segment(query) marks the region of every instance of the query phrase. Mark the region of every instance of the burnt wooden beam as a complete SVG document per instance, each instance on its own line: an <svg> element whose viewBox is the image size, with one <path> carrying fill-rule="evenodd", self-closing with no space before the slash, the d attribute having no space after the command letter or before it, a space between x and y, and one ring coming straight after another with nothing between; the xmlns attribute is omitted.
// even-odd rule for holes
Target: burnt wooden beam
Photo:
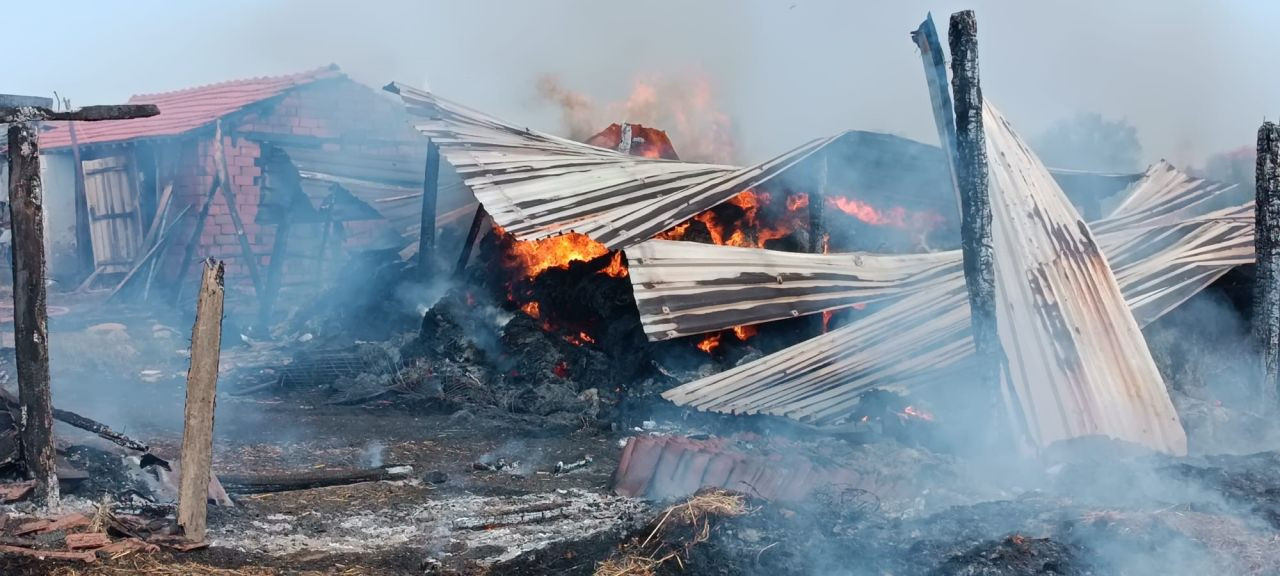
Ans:
<svg viewBox="0 0 1280 576"><path fill-rule="evenodd" d="M23 463L28 475L37 481L33 499L40 506L58 508L59 494L54 458L46 299L46 270L43 222L43 197L38 148L38 133L35 125L20 121L8 127L9 184L15 335L15 351L22 418L20 423Z"/></svg>
<svg viewBox="0 0 1280 576"><path fill-rule="evenodd" d="M816 184L809 196L808 210L809 226L808 253L819 254L826 252L826 237L827 233L824 221L825 202L829 177L828 152L824 150L820 153ZM813 314L810 321L813 325L811 330L815 336L825 333L827 314Z"/></svg>
<svg viewBox="0 0 1280 576"><path fill-rule="evenodd" d="M118 120L151 117L160 114L159 108L153 104L127 104L123 105L108 105L90 106L68 111L57 111L44 107L21 106L17 107L0 107L0 123L11 123L37 121L95 121Z"/></svg>
<svg viewBox="0 0 1280 576"><path fill-rule="evenodd" d="M246 494L278 492L308 489L407 478L412 472L412 466L388 465L380 467L362 470L327 470L293 473L258 475L220 475L219 480L226 491L231 493Z"/></svg>
<svg viewBox="0 0 1280 576"><path fill-rule="evenodd" d="M285 262L287 258L289 234L291 230L290 219L290 213L286 211L282 216L280 221L276 226L273 245L268 266L266 282L264 292L260 295L259 320L260 329L269 334L274 305L280 289ZM302 194L300 190L297 194Z"/></svg>
<svg viewBox="0 0 1280 576"><path fill-rule="evenodd" d="M976 376L980 380L982 401L990 403L993 415L1002 413L1001 368L1004 362L1004 354L997 328L992 212L988 182L989 173L983 117L983 97L980 85L976 18L973 11L961 11L950 16L949 41L951 55L952 89L955 113L955 140L956 180L960 197L963 270L967 288L976 358Z"/></svg>
<svg viewBox="0 0 1280 576"><path fill-rule="evenodd" d="M208 490L210 483L214 420L223 310L223 263L210 259L204 261L203 272L191 342L191 361L188 376L179 485L179 506L177 520L189 541L200 542L205 539Z"/></svg>
<svg viewBox="0 0 1280 576"><path fill-rule="evenodd" d="M183 285L188 271L192 265L202 237L204 228L213 202L221 180L221 174L213 174L212 182L199 212L196 217L194 228L185 248L182 262L178 270L174 288L174 300L176 304L181 303Z"/></svg>
<svg viewBox="0 0 1280 576"><path fill-rule="evenodd" d="M216 123L214 151L216 156L215 161L221 176L221 184L219 188L227 205L228 213L231 219L246 267L257 297L262 298L264 288L258 268L258 262L248 238L239 211L233 184L227 164L221 129L221 120Z"/></svg>
<svg viewBox="0 0 1280 576"><path fill-rule="evenodd" d="M1266 411L1274 413L1279 407L1277 403L1280 393L1277 387L1280 383L1280 127L1271 122L1264 122L1257 132L1256 168L1255 233L1256 274L1253 298L1253 330L1261 358L1263 377L1260 393Z"/></svg>
<svg viewBox="0 0 1280 576"><path fill-rule="evenodd" d="M425 161L422 205L420 219L420 235L418 249L418 273L420 279L426 280L432 278L435 258L435 239L440 159L439 147L433 140L428 143L427 155Z"/></svg>
<svg viewBox="0 0 1280 576"><path fill-rule="evenodd" d="M473 246L479 234L482 225L487 216L487 213L482 205L478 204L466 238L464 241L458 260L453 272L453 278L460 278L466 266L470 259Z"/></svg>

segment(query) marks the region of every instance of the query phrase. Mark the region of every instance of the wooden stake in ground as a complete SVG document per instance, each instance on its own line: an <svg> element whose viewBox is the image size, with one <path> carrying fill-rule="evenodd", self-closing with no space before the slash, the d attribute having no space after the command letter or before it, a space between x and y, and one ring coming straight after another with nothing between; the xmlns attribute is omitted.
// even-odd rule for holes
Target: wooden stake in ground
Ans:
<svg viewBox="0 0 1280 576"><path fill-rule="evenodd" d="M1253 329L1261 357L1264 377L1260 391L1266 410L1275 412L1280 392L1277 388L1280 383L1280 127L1271 122L1264 122L1257 133L1255 220L1256 275L1254 293Z"/></svg>
<svg viewBox="0 0 1280 576"><path fill-rule="evenodd" d="M961 226L963 266L968 293L974 342L976 351L977 374L996 414L1003 403L1000 392L1000 378L1004 355L997 329L992 215L988 186L988 166L983 118L983 99L979 79L976 18L972 11L963 11L951 15L949 30L956 137L956 164L955 177L960 195L962 222Z"/></svg>
<svg viewBox="0 0 1280 576"><path fill-rule="evenodd" d="M56 112L44 107L0 107L0 123L9 123L8 136L10 181L9 186L15 329L15 352L22 414L21 433L23 460L27 473L36 480L34 499L38 506L56 508L59 500L52 434L53 411L50 390L43 223L43 199L38 148L38 128L30 122L41 120L78 120L93 121L154 116L160 112L154 105L94 106L81 109Z"/></svg>
<svg viewBox="0 0 1280 576"><path fill-rule="evenodd" d="M210 483L216 388L218 371L223 310L223 263L209 259L205 261L197 305L197 313L191 341L191 362L188 375L179 489L178 522L187 538L195 542L203 541L205 537L208 489Z"/></svg>
<svg viewBox="0 0 1280 576"><path fill-rule="evenodd" d="M420 219L420 234L418 250L418 272L420 279L427 280L432 277L434 269L435 255L434 251L435 243L436 219L440 162L439 147L433 142L429 142L425 161L423 195Z"/></svg>
<svg viewBox="0 0 1280 576"><path fill-rule="evenodd" d="M55 474L49 363L45 276L46 272L44 248L42 192L36 126L27 122L10 125L8 132L10 183L9 203L11 215L15 338L15 351L22 409L21 435L24 462L29 475L37 480L35 499L38 505L56 507L59 499L58 486Z"/></svg>

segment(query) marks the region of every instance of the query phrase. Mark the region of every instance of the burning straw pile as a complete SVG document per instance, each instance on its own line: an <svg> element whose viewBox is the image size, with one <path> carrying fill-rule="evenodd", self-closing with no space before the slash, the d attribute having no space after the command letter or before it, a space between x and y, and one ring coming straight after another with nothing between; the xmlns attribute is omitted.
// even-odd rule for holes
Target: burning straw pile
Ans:
<svg viewBox="0 0 1280 576"><path fill-rule="evenodd" d="M740 516L748 511L743 494L721 489L713 488L700 491L687 501L666 508L643 533L647 534L642 540L636 538L623 545L619 553L597 565L594 576L653 576L661 565L673 560L683 568L684 564L681 556L686 557L692 547L710 539L713 519Z"/></svg>

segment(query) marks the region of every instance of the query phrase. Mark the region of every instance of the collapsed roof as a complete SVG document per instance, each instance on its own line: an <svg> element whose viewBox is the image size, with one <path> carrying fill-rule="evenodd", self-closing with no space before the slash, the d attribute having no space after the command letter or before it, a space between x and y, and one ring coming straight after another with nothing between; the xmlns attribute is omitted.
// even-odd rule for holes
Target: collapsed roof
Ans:
<svg viewBox="0 0 1280 576"><path fill-rule="evenodd" d="M841 254L811 255L648 239L742 192L776 177L840 137L817 140L761 164L743 168L636 157L520 128L404 85L392 84L387 89L400 95L411 113L423 120L415 127L434 141L496 223L523 241L575 232L585 234L613 249L626 249L636 298L647 335L656 340L821 312L872 300L886 300L886 306L844 327L732 370L679 386L663 395L678 404L731 413L766 413L819 422L842 418L868 388L912 388L933 380L972 354L965 287L958 251L910 255ZM1200 290L1231 268L1252 260L1252 205L1231 203L1230 187L1189 178L1164 162L1151 167L1112 216L1087 227L1043 166L994 109L988 110L987 128L995 212L1001 334L1012 368L1007 384L1031 440L1040 447L1065 438L1100 434L1140 443L1162 451L1185 453L1185 437L1139 329Z"/></svg>

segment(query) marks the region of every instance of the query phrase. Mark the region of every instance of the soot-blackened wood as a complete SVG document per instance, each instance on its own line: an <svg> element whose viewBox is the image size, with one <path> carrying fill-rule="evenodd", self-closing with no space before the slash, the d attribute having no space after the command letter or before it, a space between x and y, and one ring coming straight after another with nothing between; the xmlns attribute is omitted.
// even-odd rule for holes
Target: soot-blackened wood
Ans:
<svg viewBox="0 0 1280 576"><path fill-rule="evenodd" d="M477 205L476 211L474 216L466 238L462 247L460 255L453 272L453 278L457 279L461 278L466 266L470 259L473 246L477 238L483 223L487 216L487 212L484 209L483 205Z"/></svg>
<svg viewBox="0 0 1280 576"><path fill-rule="evenodd" d="M46 270L44 246L42 192L38 148L38 128L32 124L22 122L10 125L8 131L9 163L9 200L10 204L15 336L15 351L20 402L22 407L21 437L23 449L23 462L27 472L36 482L34 497L37 505L52 508L58 507L59 491L55 470L52 430L53 417L51 397L46 300Z"/></svg>
<svg viewBox="0 0 1280 576"><path fill-rule="evenodd" d="M282 217L276 228L273 248L268 267L265 289L260 299L259 324L264 333L268 333L271 325L274 307L280 288L284 266L287 259L288 249L288 240L291 229L290 215L287 211Z"/></svg>
<svg viewBox="0 0 1280 576"><path fill-rule="evenodd" d="M177 273L176 281L174 285L174 298L175 304L180 304L183 286L187 273L193 262L201 241L205 225L218 189L221 184L221 177L218 173L212 176L212 182L201 208L197 215L193 231L184 251L183 259Z"/></svg>
<svg viewBox="0 0 1280 576"><path fill-rule="evenodd" d="M968 292L978 376L994 412L1002 405L1000 374L1004 356L997 329L992 213L988 185L988 166L983 119L983 99L979 79L976 17L972 11L962 11L951 16L949 28L956 135L956 180L960 194L963 267Z"/></svg>
<svg viewBox="0 0 1280 576"><path fill-rule="evenodd" d="M239 211L235 193L233 189L234 185L229 173L223 141L220 121L218 121L215 131L214 151L221 176L221 183L220 188L227 206L227 210L235 230L237 240L241 250L241 254L248 272L257 297L262 298L265 290L258 269L258 261L250 243L242 220Z"/></svg>
<svg viewBox="0 0 1280 576"><path fill-rule="evenodd" d="M438 145L434 142L429 142L425 161L423 193L420 221L420 234L418 250L418 272L420 279L426 280L432 277L434 271L435 253L434 255L437 212L438 187L440 167L440 155Z"/></svg>
<svg viewBox="0 0 1280 576"><path fill-rule="evenodd" d="M223 263L211 260L205 260L198 298L196 318L191 341L191 362L188 375L180 474L178 522L187 538L196 542L205 540L207 500L210 481L216 388L218 372L223 310Z"/></svg>
<svg viewBox="0 0 1280 576"><path fill-rule="evenodd" d="M826 253L826 239L827 233L824 221L824 211L829 175L829 165L828 152L822 151L817 159L818 167L816 180L813 190L810 194L808 206L809 218L809 236L807 249L809 253L817 254ZM813 314L810 319L812 335L821 335L825 330L825 314Z"/></svg>
<svg viewBox="0 0 1280 576"><path fill-rule="evenodd" d="M1277 404L1280 393L1277 387L1280 383L1280 127L1271 122L1264 122L1257 134L1255 228L1256 276L1254 294L1253 329L1262 360L1263 379L1260 394L1266 410L1273 413L1280 408Z"/></svg>
<svg viewBox="0 0 1280 576"><path fill-rule="evenodd" d="M100 121L151 117L160 114L158 107L153 104L127 105L110 105L90 106L74 110L64 111L55 111L45 107L0 107L0 123L16 123L40 120L49 121Z"/></svg>
<svg viewBox="0 0 1280 576"><path fill-rule="evenodd" d="M220 475L219 480L226 491L231 493L246 494L278 492L388 480L405 478L412 471L412 467L392 465L363 470L330 470L295 473L260 475Z"/></svg>

